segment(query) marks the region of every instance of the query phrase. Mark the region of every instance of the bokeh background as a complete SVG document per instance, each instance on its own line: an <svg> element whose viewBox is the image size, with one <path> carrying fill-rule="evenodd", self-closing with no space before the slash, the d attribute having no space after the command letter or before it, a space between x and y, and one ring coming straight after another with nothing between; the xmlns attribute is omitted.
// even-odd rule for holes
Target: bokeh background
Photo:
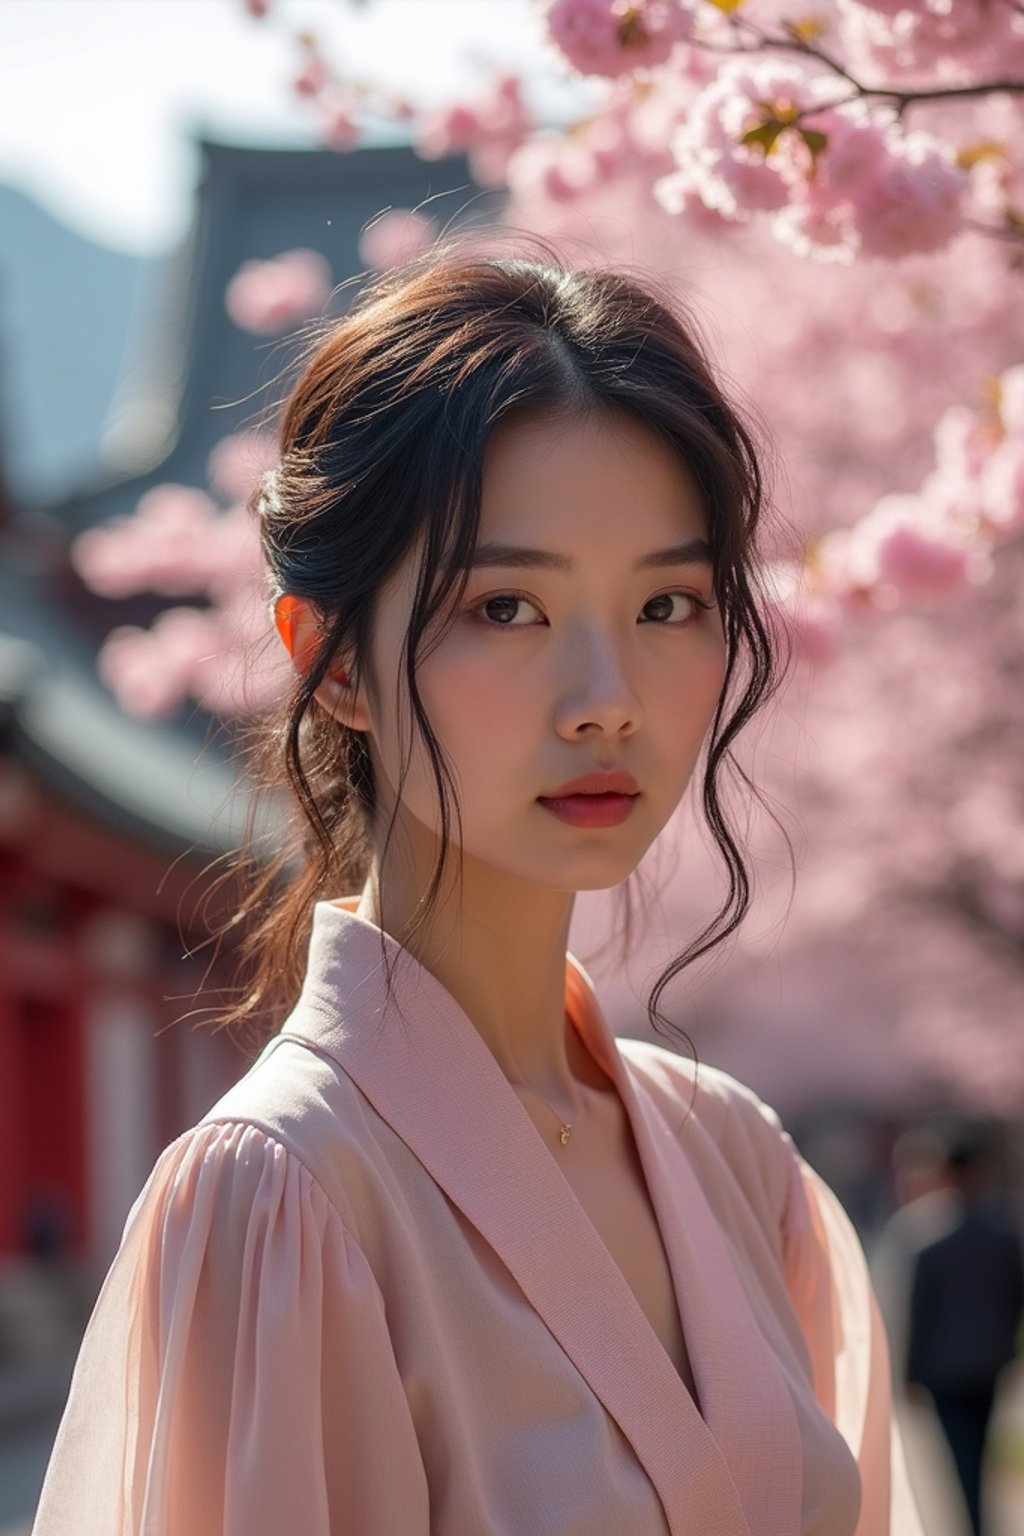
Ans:
<svg viewBox="0 0 1024 1536"><path fill-rule="evenodd" d="M262 650L266 617L244 503L255 474L273 459L273 406L290 374L295 329L310 317L343 312L353 281L446 233L539 232L577 262L612 260L660 278L697 311L715 357L777 445L779 523L768 550L784 596L798 571L810 593L794 620L798 651L790 681L741 754L778 818L751 812L745 830L758 882L752 914L726 954L686 975L665 1000L704 1060L732 1071L778 1108L804 1153L838 1191L873 1253L902 1195L892 1179L893 1152L909 1127L969 1124L987 1134L995 1184L1019 1222L1024 1178L1024 623L1019 602L1024 486L985 549L910 548L898 580L824 581L844 533L940 484L963 487L970 446L998 410L997 379L1022 363L1024 248L961 229L933 251L909 249L893 261L818 262L783 246L758 220L734 223L693 199L673 215L651 197L652 179L672 169L667 147L706 71L609 85L560 68L529 0L143 0L4 0L0 8L0 1536L27 1530L79 1335L131 1205L162 1146L203 1113L250 1060L246 1045L203 1026L203 1012L231 983L231 953L210 951L209 866L236 846L248 806L235 755L239 726L275 694L282 672ZM722 882L692 806L684 807L644 871L657 895L630 966L616 954L617 904L603 893L580 899L573 936L620 1034L646 1034L645 994L717 905ZM1019 1364L1002 1379L985 1474L993 1536L1024 1530L1024 1385ZM911 1460L931 1536L962 1536L966 1526L948 1456L924 1402L904 1407ZM1016 109L1004 95L936 125L963 145L1001 142ZM835 6L805 6L826 24Z"/></svg>

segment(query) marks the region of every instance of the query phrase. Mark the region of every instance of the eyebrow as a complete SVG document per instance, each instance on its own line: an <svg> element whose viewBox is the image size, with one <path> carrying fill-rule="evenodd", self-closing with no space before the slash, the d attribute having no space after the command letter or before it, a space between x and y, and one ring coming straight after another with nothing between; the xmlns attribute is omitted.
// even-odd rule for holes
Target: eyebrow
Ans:
<svg viewBox="0 0 1024 1536"><path fill-rule="evenodd" d="M544 569L569 573L575 569L576 562L567 556L541 549L491 542L478 544L468 562L467 569L471 570L483 567L511 567ZM656 551L642 557L635 562L634 571L640 571L678 565L709 565L713 564L711 547L705 539L697 538L685 543Z"/></svg>

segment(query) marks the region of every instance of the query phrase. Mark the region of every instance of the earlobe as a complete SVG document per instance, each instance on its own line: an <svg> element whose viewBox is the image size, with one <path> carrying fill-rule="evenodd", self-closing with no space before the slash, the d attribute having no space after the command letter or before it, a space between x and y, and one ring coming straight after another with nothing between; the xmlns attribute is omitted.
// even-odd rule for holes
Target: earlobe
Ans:
<svg viewBox="0 0 1024 1536"><path fill-rule="evenodd" d="M361 690L353 690L346 673L340 672L324 679L316 688L314 696L320 705L339 723L353 730L368 731L370 722L363 702Z"/></svg>

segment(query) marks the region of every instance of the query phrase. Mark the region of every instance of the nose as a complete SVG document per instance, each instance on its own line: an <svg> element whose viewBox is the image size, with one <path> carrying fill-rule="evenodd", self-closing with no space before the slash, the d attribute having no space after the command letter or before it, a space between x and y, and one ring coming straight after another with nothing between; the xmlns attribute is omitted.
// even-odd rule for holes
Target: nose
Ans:
<svg viewBox="0 0 1024 1536"><path fill-rule="evenodd" d="M589 628L567 647L561 658L562 683L556 708L556 729L565 739L574 739L587 731L612 736L633 734L641 723L641 704L631 680L621 644L605 629Z"/></svg>

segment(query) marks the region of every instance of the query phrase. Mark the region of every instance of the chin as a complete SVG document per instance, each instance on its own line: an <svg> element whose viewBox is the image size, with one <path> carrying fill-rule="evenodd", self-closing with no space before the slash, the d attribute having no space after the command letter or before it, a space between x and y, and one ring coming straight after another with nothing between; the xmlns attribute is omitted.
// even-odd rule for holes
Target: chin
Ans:
<svg viewBox="0 0 1024 1536"><path fill-rule="evenodd" d="M574 860L569 868L567 860L561 871L550 870L538 871L534 878L534 884L550 886L562 891L579 893L612 889L624 883L635 871L641 861L642 854L612 858L606 854L602 857Z"/></svg>

